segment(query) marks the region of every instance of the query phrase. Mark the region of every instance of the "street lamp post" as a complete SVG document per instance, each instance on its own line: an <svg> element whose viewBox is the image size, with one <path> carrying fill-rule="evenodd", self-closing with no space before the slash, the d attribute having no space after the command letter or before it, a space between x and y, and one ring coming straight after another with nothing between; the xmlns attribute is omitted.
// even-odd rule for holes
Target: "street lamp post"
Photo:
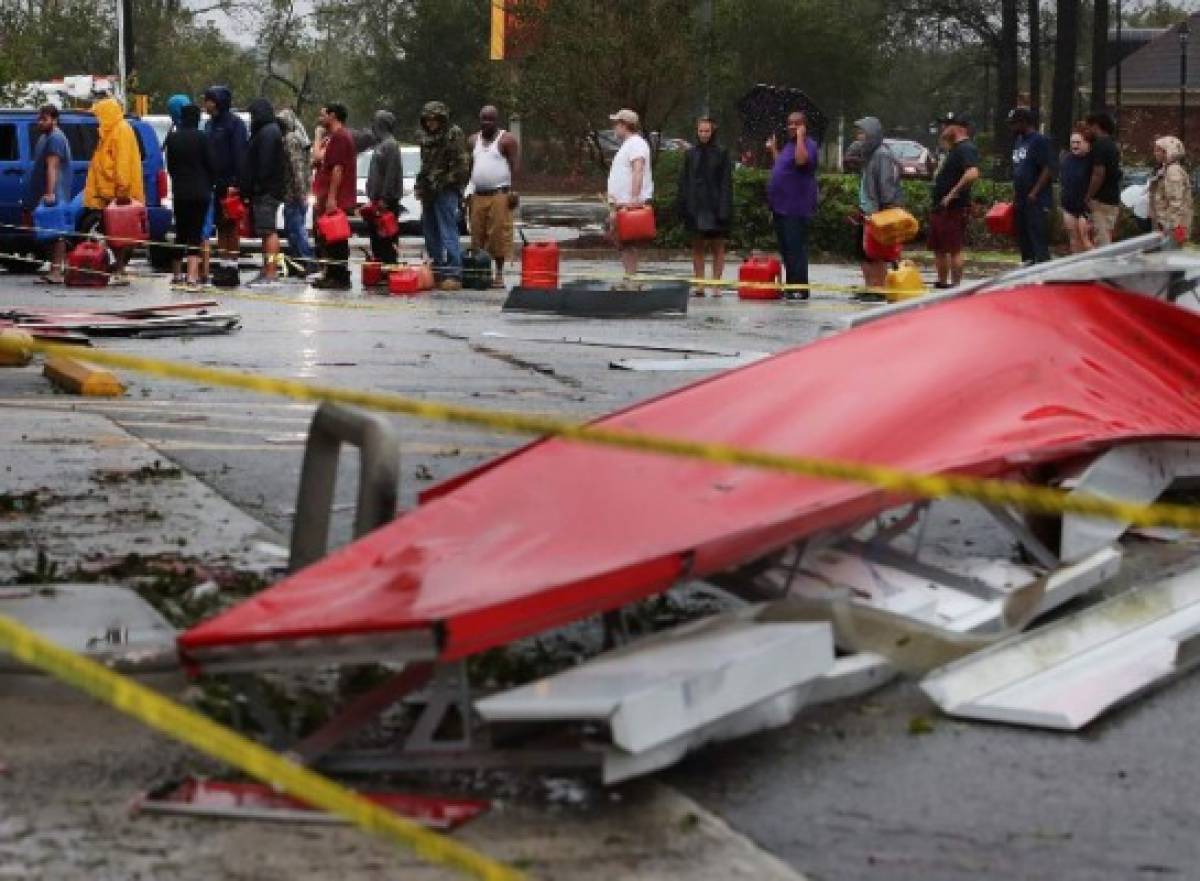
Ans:
<svg viewBox="0 0 1200 881"><path fill-rule="evenodd" d="M1187 75L1187 53L1190 34L1188 21L1185 19L1181 24L1179 30L1180 60L1179 103L1179 136L1181 141L1186 141L1186 97Z"/></svg>
<svg viewBox="0 0 1200 881"><path fill-rule="evenodd" d="M1119 128L1122 106L1122 62L1124 54L1123 39L1123 13L1121 0L1116 1L1116 51L1117 59L1115 73L1115 113Z"/></svg>

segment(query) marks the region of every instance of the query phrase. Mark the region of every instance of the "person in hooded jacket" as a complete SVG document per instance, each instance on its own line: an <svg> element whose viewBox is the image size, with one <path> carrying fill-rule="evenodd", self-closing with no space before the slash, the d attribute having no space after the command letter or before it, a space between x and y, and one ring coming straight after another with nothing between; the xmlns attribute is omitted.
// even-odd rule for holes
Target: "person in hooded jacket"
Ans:
<svg viewBox="0 0 1200 881"><path fill-rule="evenodd" d="M375 113L372 125L375 144L370 162L366 186L366 194L370 209L364 209L364 217L367 221L371 251L373 259L386 265L394 265L398 259L397 244L398 234L385 238L378 232L375 222L371 218L384 211L391 211L398 219L402 210L400 202L403 195L403 173L401 153L395 135L395 117L390 111L380 110Z"/></svg>
<svg viewBox="0 0 1200 881"><path fill-rule="evenodd" d="M213 162L207 135L199 130L201 112L199 107L190 103L181 108L178 126L168 135L164 146L172 188L175 225L175 244L185 248L187 265L186 284L194 286L200 284L200 263L206 218L212 194Z"/></svg>
<svg viewBox="0 0 1200 881"><path fill-rule="evenodd" d="M284 108L277 115L276 120L282 132L285 161L284 228L290 256L296 260L303 261L305 271L310 270L309 263L314 255L308 236L305 222L310 188L309 161L310 142L302 125L291 108Z"/></svg>
<svg viewBox="0 0 1200 881"><path fill-rule="evenodd" d="M99 139L90 162L83 194L84 213L81 217L81 228L85 230L94 222L95 212L101 211L112 202L122 205L135 201L145 203L141 156L136 134L125 119L122 105L113 98L104 98L94 105L93 112L98 121ZM130 248L115 249L116 267L109 283L115 285L128 285L129 281L123 272L131 254Z"/></svg>
<svg viewBox="0 0 1200 881"><path fill-rule="evenodd" d="M252 287L277 285L279 242L276 221L286 193L288 165L283 142L283 133L276 120L273 107L267 99L259 98L250 103L251 134L240 178L241 197L249 202L254 231L261 238L263 263L260 273L247 285Z"/></svg>
<svg viewBox="0 0 1200 881"><path fill-rule="evenodd" d="M867 217L880 211L904 203L900 180L900 167L893 153L883 142L883 131L881 122L875 117L865 117L853 123L857 129L856 138L860 141L863 164L860 181L858 204L861 215L860 222L865 225ZM856 237L856 250L859 256L865 284L869 287L880 288L885 284L888 267L887 261L872 260L866 254L861 230Z"/></svg>
<svg viewBox="0 0 1200 881"><path fill-rule="evenodd" d="M431 101L423 107L420 120L420 134L421 169L416 177L415 194L422 203L422 224L426 248L443 291L461 289L462 260L459 236L459 215L462 193L469 180L470 166L462 129L449 123L449 110L443 102Z"/></svg>
<svg viewBox="0 0 1200 881"><path fill-rule="evenodd" d="M210 115L204 127L211 146L214 163L213 198L214 221L217 234L218 257L228 267L231 263L236 266L239 245L238 224L224 216L222 200L232 187L237 187L249 138L245 124L239 116L232 111L232 93L226 86L214 86L205 91L203 98L205 111Z"/></svg>
<svg viewBox="0 0 1200 881"><path fill-rule="evenodd" d="M167 136L181 128L181 117L183 108L192 104L191 98L184 94L174 94L168 100L166 106L167 112L171 122L171 127ZM184 249L175 248L172 253L172 284L187 284L187 276L182 270L184 259ZM167 151L166 138L161 148L165 158ZM176 244L179 244L177 230L176 235Z"/></svg>
<svg viewBox="0 0 1200 881"><path fill-rule="evenodd" d="M697 120L697 144L686 152L677 189L676 212L692 238L693 278L705 278L706 252L711 248L713 255L713 279L719 279L723 276L725 263L725 246L732 215L732 164L728 150L716 144L716 122L707 116ZM702 287L696 289L696 296L704 296Z"/></svg>
<svg viewBox="0 0 1200 881"><path fill-rule="evenodd" d="M1157 139L1154 145L1154 153L1157 166L1149 181L1150 217L1154 230L1173 235L1178 243L1182 245L1190 239L1193 216L1193 196L1190 176L1181 163L1185 156L1184 144L1175 136L1165 136Z"/></svg>

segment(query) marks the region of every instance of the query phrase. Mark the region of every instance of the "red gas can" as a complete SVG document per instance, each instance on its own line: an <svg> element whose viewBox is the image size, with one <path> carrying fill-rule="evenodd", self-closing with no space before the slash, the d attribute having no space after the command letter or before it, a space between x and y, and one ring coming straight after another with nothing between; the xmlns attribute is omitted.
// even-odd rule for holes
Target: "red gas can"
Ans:
<svg viewBox="0 0 1200 881"><path fill-rule="evenodd" d="M395 214L389 210L383 210L376 215L375 222L375 229L378 236L383 239L391 239L400 235L400 228L398 220Z"/></svg>
<svg viewBox="0 0 1200 881"><path fill-rule="evenodd" d="M1005 236L1015 236L1016 232L1015 225L1015 212L1012 203L1000 202L992 206L986 214L985 219L986 226L991 234Z"/></svg>
<svg viewBox="0 0 1200 881"><path fill-rule="evenodd" d="M621 209L616 212L616 237L619 242L625 244L644 243L652 241L656 235L656 226L653 208L649 206Z"/></svg>
<svg viewBox="0 0 1200 881"><path fill-rule="evenodd" d="M411 296L421 292L421 275L416 269L402 267L392 270L388 275L388 292L394 296Z"/></svg>
<svg viewBox="0 0 1200 881"><path fill-rule="evenodd" d="M559 285L559 247L556 241L525 243L522 252L521 286L526 288L543 289L556 289Z"/></svg>
<svg viewBox="0 0 1200 881"><path fill-rule="evenodd" d="M782 267L780 261L773 256L753 255L741 264L738 272L739 282L778 283L782 276ZM781 298L781 290L773 287L761 287L753 286L738 286L738 298L745 300L775 300Z"/></svg>
<svg viewBox="0 0 1200 881"><path fill-rule="evenodd" d="M235 187L229 189L228 193L222 198L221 203L222 213L226 219L232 222L241 222L248 212L245 202L243 201L238 189Z"/></svg>
<svg viewBox="0 0 1200 881"><path fill-rule="evenodd" d="M112 248L127 248L139 243L146 242L149 238L147 209L144 204L134 201L121 205L113 200L103 210L102 219L104 232Z"/></svg>
<svg viewBox="0 0 1200 881"><path fill-rule="evenodd" d="M383 270L383 264L379 262L369 261L361 264L361 280L363 287L373 287L380 286L386 283Z"/></svg>
<svg viewBox="0 0 1200 881"><path fill-rule="evenodd" d="M347 216L343 211L338 210L334 212L321 215L316 222L318 232L322 240L327 244L335 244L349 240L351 231Z"/></svg>
<svg viewBox="0 0 1200 881"><path fill-rule="evenodd" d="M103 242L92 240L85 240L76 245L68 254L65 278L65 284L70 286L93 287L103 287L108 285L110 274L109 251Z"/></svg>
<svg viewBox="0 0 1200 881"><path fill-rule="evenodd" d="M871 227L867 224L863 229L863 249L869 261L896 262L902 254L903 248L902 243L886 244L880 243L871 233Z"/></svg>

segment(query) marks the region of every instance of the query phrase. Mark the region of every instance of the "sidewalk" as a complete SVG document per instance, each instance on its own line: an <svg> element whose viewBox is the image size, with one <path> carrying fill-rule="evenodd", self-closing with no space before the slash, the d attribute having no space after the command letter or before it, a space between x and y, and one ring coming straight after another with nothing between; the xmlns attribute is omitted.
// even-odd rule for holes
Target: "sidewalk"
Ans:
<svg viewBox="0 0 1200 881"><path fill-rule="evenodd" d="M457 877L349 828L128 815L128 806L140 792L194 770L223 773L204 758L101 705L58 689L13 689L0 676L0 879L37 877L107 881L170 878L186 881L239 877L259 881L337 878L342 881L402 878L418 881ZM106 417L91 413L6 407L0 420L0 448L6 468L0 473L0 584L40 569L49 580L61 580L85 564L126 555L182 554L204 566L228 566L260 572L279 561L280 538ZM492 811L459 833L464 841L539 878L578 881L658 879L795 881L801 876L684 796L651 780L613 790L542 780L545 789L566 792L565 798L494 804Z"/></svg>

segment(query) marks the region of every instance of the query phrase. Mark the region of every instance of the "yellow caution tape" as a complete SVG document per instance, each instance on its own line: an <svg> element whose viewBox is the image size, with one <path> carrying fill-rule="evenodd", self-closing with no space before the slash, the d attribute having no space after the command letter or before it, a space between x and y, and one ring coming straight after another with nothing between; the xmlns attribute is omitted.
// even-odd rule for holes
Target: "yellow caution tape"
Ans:
<svg viewBox="0 0 1200 881"><path fill-rule="evenodd" d="M368 801L352 791L131 680L60 647L9 618L0 615L0 650L107 704L129 716L310 805L344 818L359 828L412 851L428 862L450 868L482 881L519 881L525 875Z"/></svg>
<svg viewBox="0 0 1200 881"><path fill-rule="evenodd" d="M1127 522L1138 527L1165 526L1200 531L1200 508L1173 504L1146 505L1009 481L957 475L918 474L885 466L784 454L643 433L546 416L483 409L376 392L358 391L109 351L88 349L83 355L77 349L34 340L32 349L49 354L72 354L92 362L178 380L236 388L298 400L337 402L439 422L471 426L514 434L546 436L632 451L660 454L730 466L748 467L807 477L864 484L899 496L927 499L957 498L993 505L1008 505L1032 513L1082 515ZM12 347L1 338L0 347Z"/></svg>
<svg viewBox="0 0 1200 881"><path fill-rule="evenodd" d="M640 273L632 276L611 272L573 272L560 269L556 274L557 278L596 281L668 282L685 283L693 287L769 289L785 292L806 292L839 293L853 296L864 295L886 296L888 289L856 285L843 285L831 283L790 283L766 281L744 281L736 279L713 279L658 273ZM28 232L44 231L58 233L63 237L85 238L104 240L103 234L96 232L65 232L28 225L0 224L0 228L10 228ZM363 261L329 259L331 258L305 258L305 262L322 265L358 265ZM144 243L162 249L189 251L191 246L156 241ZM17 254L0 254L5 259L41 264L44 260ZM112 276L112 272L75 268L76 272ZM402 262L395 264L384 264L384 270L409 267L414 264ZM133 277L152 277L147 274L127 273ZM295 262L292 258L281 254L280 257ZM218 256L231 256L223 252L218 252Z"/></svg>

